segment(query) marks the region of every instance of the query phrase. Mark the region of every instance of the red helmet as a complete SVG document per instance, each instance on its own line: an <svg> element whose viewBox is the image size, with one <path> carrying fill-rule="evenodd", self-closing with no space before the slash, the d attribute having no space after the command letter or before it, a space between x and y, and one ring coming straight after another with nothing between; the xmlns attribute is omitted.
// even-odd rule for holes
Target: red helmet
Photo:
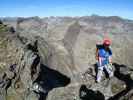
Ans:
<svg viewBox="0 0 133 100"><path fill-rule="evenodd" d="M105 46L109 46L111 43L111 41L109 39L105 39L103 43Z"/></svg>

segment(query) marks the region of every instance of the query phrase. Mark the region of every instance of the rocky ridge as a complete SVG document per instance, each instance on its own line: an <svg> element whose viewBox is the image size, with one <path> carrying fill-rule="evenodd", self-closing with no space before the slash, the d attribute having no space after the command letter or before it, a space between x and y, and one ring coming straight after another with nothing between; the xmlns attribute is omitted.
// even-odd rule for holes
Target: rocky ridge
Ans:
<svg viewBox="0 0 133 100"><path fill-rule="evenodd" d="M132 51L133 47L132 43L133 31L133 21L124 19L114 16L110 17L92 16L87 16L85 17L77 17L73 18L69 17L57 17L43 18L41 19L37 17L27 18L18 18L12 21L4 20L1 24L2 30L0 33L0 54L0 69L1 73L0 77L0 85L1 91L0 100L39 100L90 100L87 98L91 98L95 100L98 98L113 100L132 100L132 80L133 76L132 69L133 63L132 58L133 56ZM110 80L105 78L100 84L95 83L95 51L95 46L96 42L100 42L103 40L104 32L112 41L113 57L115 77ZM14 27L14 32L8 27L3 24L8 24Z"/></svg>

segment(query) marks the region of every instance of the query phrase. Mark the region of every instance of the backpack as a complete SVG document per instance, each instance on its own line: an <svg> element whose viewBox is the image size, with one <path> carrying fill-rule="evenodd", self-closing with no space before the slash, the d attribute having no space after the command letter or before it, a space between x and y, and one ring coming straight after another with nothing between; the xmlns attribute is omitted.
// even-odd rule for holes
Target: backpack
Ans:
<svg viewBox="0 0 133 100"><path fill-rule="evenodd" d="M98 60L99 58L99 53L98 55L99 49L103 48L103 44L96 44L96 48L95 55L95 59Z"/></svg>

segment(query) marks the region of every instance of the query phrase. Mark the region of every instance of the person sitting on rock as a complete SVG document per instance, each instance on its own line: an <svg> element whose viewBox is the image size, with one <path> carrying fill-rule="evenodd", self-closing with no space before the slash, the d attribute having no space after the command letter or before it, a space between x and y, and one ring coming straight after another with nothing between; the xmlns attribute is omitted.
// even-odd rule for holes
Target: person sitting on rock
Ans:
<svg viewBox="0 0 133 100"><path fill-rule="evenodd" d="M109 39L105 39L102 45L97 45L97 52L96 50L97 59L98 63L97 61L98 72L96 78L96 82L101 82L103 71L105 69L109 75L109 77L112 77L113 75L112 60L112 52L109 46L110 46L111 42Z"/></svg>

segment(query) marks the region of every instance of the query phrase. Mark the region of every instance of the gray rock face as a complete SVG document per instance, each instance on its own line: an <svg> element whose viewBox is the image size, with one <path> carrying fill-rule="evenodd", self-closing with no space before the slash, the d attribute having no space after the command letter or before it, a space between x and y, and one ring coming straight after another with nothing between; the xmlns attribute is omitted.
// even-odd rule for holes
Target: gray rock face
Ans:
<svg viewBox="0 0 133 100"><path fill-rule="evenodd" d="M133 42L132 40L133 36L132 31L133 33L133 21L129 20L125 20L115 16L111 17L91 16L85 17L77 17L73 18L69 17L55 17L43 18L41 19L37 17L27 18L20 18L13 20L3 20L2 26L1 28L10 28L3 25L7 23L14 27L15 31L14 32L6 30L0 32L0 96L0 100L46 100L88 100L91 98L94 100L98 100L97 98L112 100L123 100L125 99L130 100L132 93L133 82L132 78L133 64L133 52ZM97 42L102 43L105 35L112 40L113 59L115 72L114 73L114 77L110 79L104 78L101 83L95 83L95 75L96 77L95 66L96 61L95 58L95 47Z"/></svg>

